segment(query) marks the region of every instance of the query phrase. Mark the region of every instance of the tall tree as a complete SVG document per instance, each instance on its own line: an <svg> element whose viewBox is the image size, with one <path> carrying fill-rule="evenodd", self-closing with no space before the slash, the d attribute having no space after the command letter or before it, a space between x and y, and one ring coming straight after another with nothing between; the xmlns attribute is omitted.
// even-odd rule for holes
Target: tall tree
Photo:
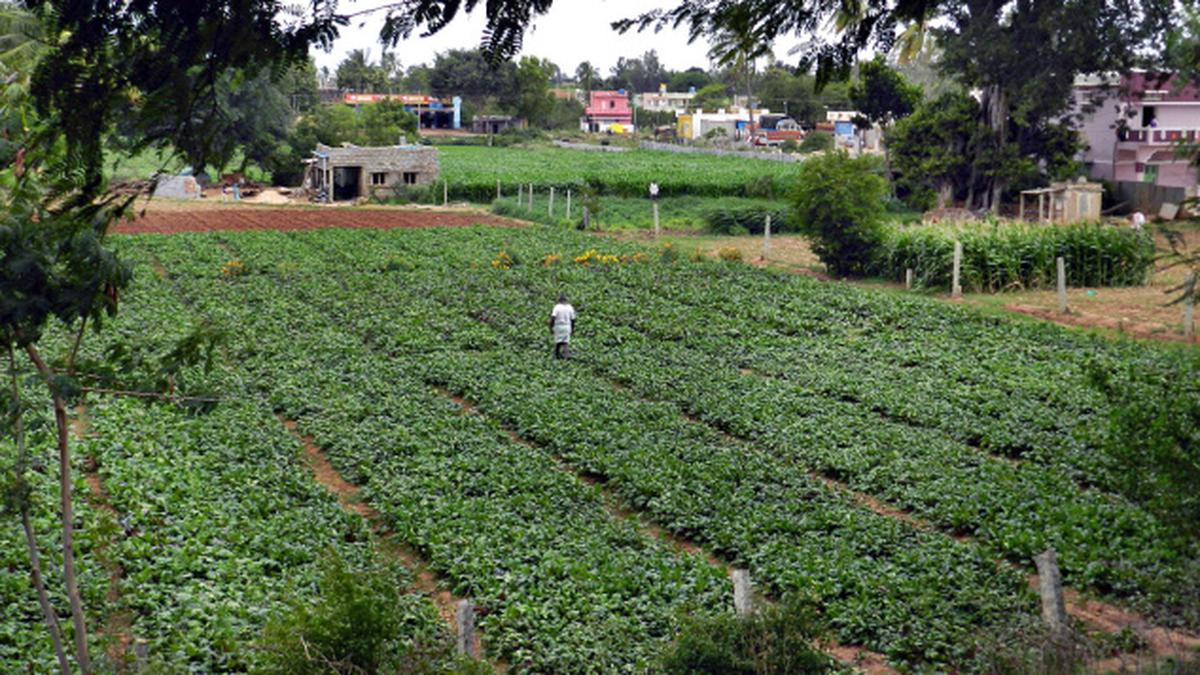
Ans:
<svg viewBox="0 0 1200 675"><path fill-rule="evenodd" d="M882 56L878 56L873 60L860 64L858 78L850 88L849 95L851 104L870 122L888 126L894 121L910 114L921 100L921 89L908 83L903 76L885 62Z"/></svg>

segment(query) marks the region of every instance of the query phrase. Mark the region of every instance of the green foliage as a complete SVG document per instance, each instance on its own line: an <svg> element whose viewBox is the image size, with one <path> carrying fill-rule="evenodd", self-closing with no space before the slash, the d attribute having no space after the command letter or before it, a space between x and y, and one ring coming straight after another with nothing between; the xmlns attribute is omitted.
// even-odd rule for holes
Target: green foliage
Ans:
<svg viewBox="0 0 1200 675"><path fill-rule="evenodd" d="M823 131L813 131L804 137L797 148L800 153L827 152L833 150L834 146L834 139L833 134Z"/></svg>
<svg viewBox="0 0 1200 675"><path fill-rule="evenodd" d="M621 152L589 152L553 147L507 147L443 146L440 151L441 175L448 181L451 198L489 204L495 197L497 179L501 181L504 194L515 194L518 186L533 183L540 194L555 186L560 196L568 189L578 190L586 183L594 184L604 196L645 197L650 182L658 182L661 196L728 197L762 196L769 185L771 194L786 194L798 170L798 164L709 155L673 153L638 149Z"/></svg>
<svg viewBox="0 0 1200 675"><path fill-rule="evenodd" d="M872 248L878 243L888 186L886 181L875 173L873 164L865 158L850 159L843 153L835 153L808 160L802 164L792 198L800 231L810 239L814 251L831 272L839 275L862 274L869 269Z"/></svg>
<svg viewBox="0 0 1200 675"><path fill-rule="evenodd" d="M920 210L932 209L940 195L952 197L965 193L970 183L970 148L984 131L977 121L979 110L977 101L963 93L951 92L921 106L912 114L896 123L888 132L886 140L898 193L907 205Z"/></svg>
<svg viewBox="0 0 1200 675"><path fill-rule="evenodd" d="M797 232L797 222L794 212L784 203L775 202L761 203L741 203L731 200L720 200L705 209L701 214L709 232L716 234L733 234L739 230L745 234L763 234L766 216L771 216L772 232Z"/></svg>
<svg viewBox="0 0 1200 675"><path fill-rule="evenodd" d="M315 597L300 595L289 602L287 610L276 615L265 626L260 644L264 657L259 669L262 673L298 674L341 673L436 672L435 660L451 660L453 646L448 636L432 629L437 624L428 604L413 596L398 592L407 582L407 574L395 565L377 562L364 569L354 569L334 551L324 552Z"/></svg>
<svg viewBox="0 0 1200 675"><path fill-rule="evenodd" d="M1156 256L1152 236L1125 228L1095 223L1080 223L1064 226L1051 226L1027 223L1003 223L993 222L900 225L891 223L882 228L870 267L872 273L891 280L904 281L906 269L913 268L916 282L919 286L948 288L951 282L954 241L960 241L963 246L961 282L965 289L992 292L1033 288L1053 288L1057 279L1056 257L1065 257L1068 285L1075 287L1128 286L1145 284Z"/></svg>
<svg viewBox="0 0 1200 675"><path fill-rule="evenodd" d="M730 99L728 93L726 85L719 83L712 83L697 90L696 94L691 103L695 108L703 110L713 110L728 107L730 103Z"/></svg>
<svg viewBox="0 0 1200 675"><path fill-rule="evenodd" d="M921 101L922 93L920 87L909 84L901 74L887 64L882 55L878 55L874 60L860 64L858 80L851 86L849 93L851 105L871 122L887 125L910 114Z"/></svg>
<svg viewBox="0 0 1200 675"><path fill-rule="evenodd" d="M684 620L679 635L660 658L663 672L674 674L712 673L746 675L780 675L830 672L837 669L831 658L813 648L814 641L821 635L823 622L814 605L787 599L783 604L763 607L749 617L742 618L727 614L693 616Z"/></svg>
<svg viewBox="0 0 1200 675"><path fill-rule="evenodd" d="M670 77L668 84L668 90L672 92L686 92L693 88L698 91L711 83L712 79L703 69L697 67L693 67L683 71L677 72Z"/></svg>
<svg viewBox="0 0 1200 675"><path fill-rule="evenodd" d="M1200 495L1195 488L1200 482L1200 392L1195 381L1177 377L1170 368L1150 370L1144 367L1127 366L1111 369L1096 365L1092 380L1110 404L1106 441L1102 449L1113 462L1118 480L1117 488L1135 502L1143 504L1162 519L1194 537L1200 536Z"/></svg>

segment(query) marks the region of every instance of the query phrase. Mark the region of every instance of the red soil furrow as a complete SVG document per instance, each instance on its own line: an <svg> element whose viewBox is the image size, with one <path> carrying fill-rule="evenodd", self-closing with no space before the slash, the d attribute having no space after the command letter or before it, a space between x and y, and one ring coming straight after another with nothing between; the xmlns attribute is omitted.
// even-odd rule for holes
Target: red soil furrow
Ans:
<svg viewBox="0 0 1200 675"><path fill-rule="evenodd" d="M456 607L459 599L438 585L436 577L416 553L399 544L392 539L382 515L372 507L359 499L359 488L345 480L311 438L298 433L296 422L280 417L281 421L290 434L302 444L305 459L319 484L338 499L339 504L347 511L357 514L366 520L377 535L389 545L388 552L398 558L406 567L414 572L414 585L416 590L432 598L444 620L452 627L456 625Z"/></svg>
<svg viewBox="0 0 1200 675"><path fill-rule="evenodd" d="M461 227L477 225L502 226L520 226L519 221L484 214L430 210L370 209L254 208L150 212L135 220L115 225L112 232L123 234L266 230L290 231L335 228L366 229Z"/></svg>
<svg viewBox="0 0 1200 675"><path fill-rule="evenodd" d="M104 651L118 673L126 672L126 660L132 640L133 615L127 610L115 610L108 613L102 626L98 632L99 636L110 639ZM96 552L98 560L108 573L108 584L104 601L112 608L120 602L120 584L125 572L120 563L112 558L110 549L120 535L114 535L112 540L104 540L97 547ZM88 488L88 500L94 508L102 512L116 524L120 524L120 513L112 506L110 498L101 481L95 460L89 459L85 467L84 476ZM84 438L88 433L86 410L81 404L75 408L75 417L72 424L72 431L76 438Z"/></svg>

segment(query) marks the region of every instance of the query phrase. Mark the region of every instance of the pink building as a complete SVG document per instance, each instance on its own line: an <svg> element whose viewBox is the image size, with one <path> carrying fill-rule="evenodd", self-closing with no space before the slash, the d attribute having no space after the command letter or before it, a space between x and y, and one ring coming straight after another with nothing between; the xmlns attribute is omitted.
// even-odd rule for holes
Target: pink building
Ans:
<svg viewBox="0 0 1200 675"><path fill-rule="evenodd" d="M581 119L581 130L592 132L606 132L615 125L619 125L626 131L633 131L633 112L630 106L627 94L623 91L592 91L590 95L589 105L585 108L585 115Z"/></svg>
<svg viewBox="0 0 1200 675"><path fill-rule="evenodd" d="M1198 182L1197 172L1188 159L1175 156L1180 142L1193 143L1200 141L1200 92L1192 85L1182 85L1172 76L1163 76L1136 70L1119 79L1078 79L1074 91L1076 111L1084 110L1089 102L1096 107L1092 115L1085 114L1080 129L1089 145L1084 158L1092 177L1117 182L1137 182L1169 188L1194 189Z"/></svg>

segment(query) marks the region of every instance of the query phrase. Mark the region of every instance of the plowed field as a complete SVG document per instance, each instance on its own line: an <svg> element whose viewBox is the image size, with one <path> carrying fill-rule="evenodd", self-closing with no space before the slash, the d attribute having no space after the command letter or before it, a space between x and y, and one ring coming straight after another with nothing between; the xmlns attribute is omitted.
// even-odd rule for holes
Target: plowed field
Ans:
<svg viewBox="0 0 1200 675"><path fill-rule="evenodd" d="M404 210L382 209L376 210L240 208L186 211L171 211L151 212L133 221L118 224L112 231L123 234L263 230L309 230L327 228L382 229L405 228L460 227L480 224L493 225L518 225L516 221L489 215L425 210Z"/></svg>

